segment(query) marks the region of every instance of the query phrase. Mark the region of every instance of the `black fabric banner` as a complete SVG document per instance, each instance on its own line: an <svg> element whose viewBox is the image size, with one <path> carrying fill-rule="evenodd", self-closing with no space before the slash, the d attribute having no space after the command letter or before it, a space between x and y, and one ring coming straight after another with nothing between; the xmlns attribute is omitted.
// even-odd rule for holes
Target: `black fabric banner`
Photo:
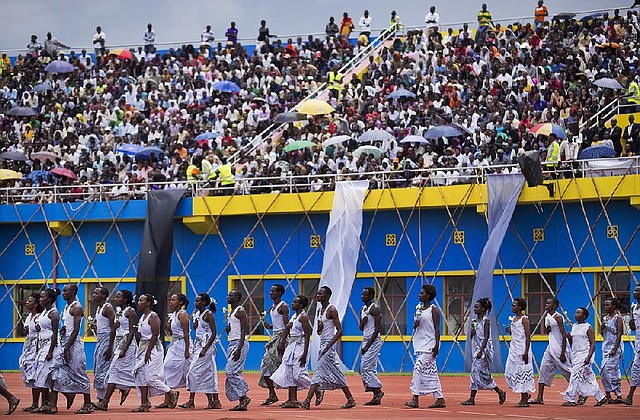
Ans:
<svg viewBox="0 0 640 420"><path fill-rule="evenodd" d="M155 309L161 320L161 336L164 337L164 327L167 317L167 299L173 243L173 219L178 206L184 194L184 190L168 190L152 191L148 193L148 205L140 253L138 263L136 289L136 297L146 293L152 294L158 302Z"/></svg>

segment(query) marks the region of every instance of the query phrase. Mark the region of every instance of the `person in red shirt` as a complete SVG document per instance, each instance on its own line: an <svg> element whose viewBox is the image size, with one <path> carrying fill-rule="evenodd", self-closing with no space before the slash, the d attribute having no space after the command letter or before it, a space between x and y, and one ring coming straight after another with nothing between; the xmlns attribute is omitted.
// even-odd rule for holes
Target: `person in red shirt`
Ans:
<svg viewBox="0 0 640 420"><path fill-rule="evenodd" d="M348 39L350 34L354 28L354 26L353 22L351 18L346 11L345 13L344 11L343 17L341 21L340 32L339 32L341 37L346 38Z"/></svg>

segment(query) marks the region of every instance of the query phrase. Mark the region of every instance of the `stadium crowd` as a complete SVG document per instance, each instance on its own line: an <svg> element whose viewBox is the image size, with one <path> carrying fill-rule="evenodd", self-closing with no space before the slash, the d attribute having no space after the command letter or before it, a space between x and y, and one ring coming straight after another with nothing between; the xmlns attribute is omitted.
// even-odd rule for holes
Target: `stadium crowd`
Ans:
<svg viewBox="0 0 640 420"><path fill-rule="evenodd" d="M616 156L635 156L640 150L640 126L632 122L626 129L585 124L601 108L619 99L633 107L640 102L638 79L640 21L636 11L605 13L582 17L566 14L551 18L540 0L533 23L495 24L486 5L482 5L477 24L443 28L434 6L426 14L424 28L405 28L395 10L386 21L396 33L378 52L367 57L368 64L346 82L337 70L367 46L375 18L366 11L356 24L346 11L338 24L332 16L325 28L326 36L278 40L262 20L255 49L241 44L235 22L225 31L225 41L216 43L210 25L201 33L201 43L158 52L154 46L156 34L150 23L137 50L108 50L106 35L99 26L93 38L95 55L74 52L50 33L42 45L33 34L26 55L19 55L13 64L3 52L0 97L0 169L18 171L23 178L0 181L10 191L1 198L18 202L51 201L53 196L38 187L56 185L72 200L88 198L97 188L111 198L142 197L147 189L174 188L200 180L220 189L214 193L264 193L289 190L314 191L330 189L337 178L369 178L374 189L382 186L383 178L393 187L474 182L479 171L500 170L486 167L513 164L523 151L538 149L550 168L559 168L577 158L580 150L594 144L613 144ZM289 123L252 150L246 146L274 122L279 114L290 111L326 80L331 93L328 102L336 111ZM359 135L373 129L385 130L393 138L375 143L382 153L356 153ZM535 135L529 130L541 122L560 125L567 137ZM461 133L455 136L423 139L429 128L446 124ZM610 90L592 84L600 78L614 78L627 88ZM76 67L66 74L44 70L57 59ZM284 149L294 141L310 141L317 145L288 152ZM343 142L323 147L323 141L343 133L350 137ZM34 115L12 116L10 110L26 106ZM424 137L419 142L401 142L410 135ZM353 31L360 35L355 43L349 43Z"/></svg>

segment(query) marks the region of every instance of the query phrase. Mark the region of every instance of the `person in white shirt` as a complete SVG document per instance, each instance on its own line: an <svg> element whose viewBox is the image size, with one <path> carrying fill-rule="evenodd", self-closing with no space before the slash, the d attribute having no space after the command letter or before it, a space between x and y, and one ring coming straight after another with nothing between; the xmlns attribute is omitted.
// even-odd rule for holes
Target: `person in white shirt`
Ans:
<svg viewBox="0 0 640 420"><path fill-rule="evenodd" d="M103 55L106 39L106 34L102 30L100 26L97 26L96 30L96 34L93 36L94 54L95 57L101 56Z"/></svg>
<svg viewBox="0 0 640 420"><path fill-rule="evenodd" d="M207 57L209 57L210 53L211 44L215 39L210 25L207 25L205 30L201 34L201 41L200 45L201 53Z"/></svg>
<svg viewBox="0 0 640 420"><path fill-rule="evenodd" d="M425 20L427 37L430 37L434 33L438 31L439 21L439 15L436 11L436 6L430 6L430 12L425 15Z"/></svg>
<svg viewBox="0 0 640 420"><path fill-rule="evenodd" d="M365 10L363 15L360 19L359 22L360 34L369 37L371 32L371 27L372 19L369 14L369 10Z"/></svg>
<svg viewBox="0 0 640 420"><path fill-rule="evenodd" d="M155 41L155 31L152 30L152 25L150 22L147 26L147 32L145 32L143 36L144 46L144 50L145 54L149 54L153 52Z"/></svg>

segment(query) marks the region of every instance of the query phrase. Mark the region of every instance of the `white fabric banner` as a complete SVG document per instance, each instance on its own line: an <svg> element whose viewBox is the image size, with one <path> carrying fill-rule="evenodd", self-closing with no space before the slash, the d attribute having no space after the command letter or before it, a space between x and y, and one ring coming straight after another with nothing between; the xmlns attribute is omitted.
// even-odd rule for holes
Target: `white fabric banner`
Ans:
<svg viewBox="0 0 640 420"><path fill-rule="evenodd" d="M363 222L363 217L362 213L364 198L370 182L366 181L344 181L336 183L334 198L325 240L324 254L321 278L319 286L328 286L332 291L330 302L336 307L341 321L344 318L355 278L357 262L360 250L360 238ZM317 323L318 319L316 316L314 324L312 340L310 346L310 353L311 364L314 368L318 358L320 339L317 333Z"/></svg>
<svg viewBox="0 0 640 420"><path fill-rule="evenodd" d="M595 159L587 161L587 175L593 177L624 175L628 173L632 174L637 172L637 169L630 172L630 168L637 162L635 159L622 158L618 159L612 158L607 158L605 159Z"/></svg>

